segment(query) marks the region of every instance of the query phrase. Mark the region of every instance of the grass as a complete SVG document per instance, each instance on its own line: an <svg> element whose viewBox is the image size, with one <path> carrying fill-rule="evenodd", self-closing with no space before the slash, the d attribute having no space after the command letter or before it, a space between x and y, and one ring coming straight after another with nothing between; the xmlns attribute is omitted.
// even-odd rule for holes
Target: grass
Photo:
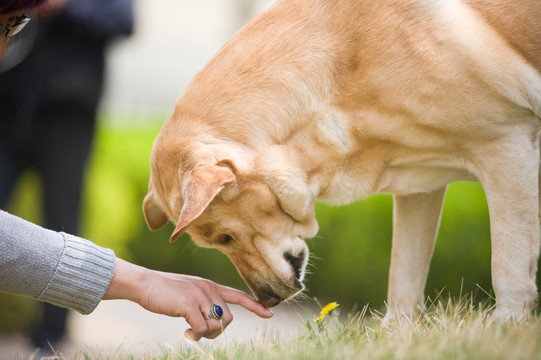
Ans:
<svg viewBox="0 0 541 360"><path fill-rule="evenodd" d="M517 323L494 323L490 321L490 307L463 299L457 302L450 301L439 301L430 303L427 312L416 321L406 321L384 324L381 320L381 314L371 313L367 308L344 317L337 316L336 312L327 317L319 327L310 319L303 319L306 323L305 331L288 337L269 337L255 338L249 343L239 343L231 342L226 345L185 345L178 349L164 347L161 352L135 355L130 353L129 349L118 349L114 354L106 354L96 350L74 354L65 359L142 359L146 360L215 359L259 359L263 360L304 359L437 359L541 359L541 320L538 315L533 315L527 320Z"/></svg>

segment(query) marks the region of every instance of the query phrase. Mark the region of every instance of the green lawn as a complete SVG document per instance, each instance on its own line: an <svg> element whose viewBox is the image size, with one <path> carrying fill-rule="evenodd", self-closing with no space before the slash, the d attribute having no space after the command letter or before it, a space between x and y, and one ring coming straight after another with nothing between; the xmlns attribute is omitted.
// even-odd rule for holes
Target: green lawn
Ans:
<svg viewBox="0 0 541 360"><path fill-rule="evenodd" d="M140 355L132 355L128 349L121 349L111 354L92 351L73 354L66 358L81 359L249 359L274 359L279 360L288 359L368 359L372 360L385 359L436 359L440 360L463 359L541 359L541 324L538 315L517 324L507 324L493 323L489 320L490 314L486 307L464 300L457 303L443 300L428 304L428 312L422 317L412 322L406 321L383 324L379 314L370 314L366 307L360 312L346 316L337 316L336 312L326 319L319 328L311 319L306 319L306 327L303 331L286 339L268 336L255 338L248 343L239 343L231 342L224 345L185 345L178 349L174 349L164 346L162 351Z"/></svg>

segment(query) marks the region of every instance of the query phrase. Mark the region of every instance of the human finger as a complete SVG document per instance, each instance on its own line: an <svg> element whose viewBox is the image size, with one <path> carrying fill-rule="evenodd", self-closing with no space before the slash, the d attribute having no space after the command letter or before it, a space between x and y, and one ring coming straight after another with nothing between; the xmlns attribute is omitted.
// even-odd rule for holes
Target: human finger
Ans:
<svg viewBox="0 0 541 360"><path fill-rule="evenodd" d="M233 316L229 308L225 299L223 299L220 289L221 285L220 285L208 280L198 281L198 287L204 292L206 296L212 303L208 304L206 302L202 302L202 307L201 309L203 314L208 320L212 320L213 316L211 315L211 311L215 304L218 306L219 314L215 314L218 320L222 320L222 326L225 327L233 320Z"/></svg>
<svg viewBox="0 0 541 360"><path fill-rule="evenodd" d="M191 327L185 331L184 336L188 339L194 341L198 341L202 337L209 332L209 323L208 323L204 313L202 311L202 307L207 305L197 304L194 308L187 312L185 318L187 322ZM209 302L210 301L205 301L205 304Z"/></svg>
<svg viewBox="0 0 541 360"><path fill-rule="evenodd" d="M218 290L223 299L228 303L240 305L246 309L250 311L263 318L269 318L273 316L273 312L267 308L250 296L242 291L230 287L219 285L217 285Z"/></svg>
<svg viewBox="0 0 541 360"><path fill-rule="evenodd" d="M211 339L212 339L223 333L225 329L233 320L233 316L229 308L223 299L220 296L220 299L215 301L211 306L206 317L207 319L207 323L209 326L209 330L205 337Z"/></svg>
<svg viewBox="0 0 541 360"><path fill-rule="evenodd" d="M207 298L201 299L198 310L199 316L193 313L190 313L190 317L186 316L186 320L192 327L185 332L185 337L193 341L197 341L203 337L210 339L214 339L222 333L232 320L233 317L224 301L219 297L213 302ZM218 305L221 313L223 317L217 318L211 316L211 309L217 302L224 305ZM204 321L204 325L201 321L202 318Z"/></svg>

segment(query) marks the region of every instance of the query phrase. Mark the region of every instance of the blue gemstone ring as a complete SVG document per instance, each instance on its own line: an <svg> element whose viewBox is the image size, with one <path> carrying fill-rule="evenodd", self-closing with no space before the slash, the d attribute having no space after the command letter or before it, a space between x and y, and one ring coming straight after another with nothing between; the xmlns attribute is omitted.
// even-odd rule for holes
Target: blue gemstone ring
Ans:
<svg viewBox="0 0 541 360"><path fill-rule="evenodd" d="M208 315L209 318L213 318L219 320L222 318L223 314L223 310L219 305L213 304Z"/></svg>

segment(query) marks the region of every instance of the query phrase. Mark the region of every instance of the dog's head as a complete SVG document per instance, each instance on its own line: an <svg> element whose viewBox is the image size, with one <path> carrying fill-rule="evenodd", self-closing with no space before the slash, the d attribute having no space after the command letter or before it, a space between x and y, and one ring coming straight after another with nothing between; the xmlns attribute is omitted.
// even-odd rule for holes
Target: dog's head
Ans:
<svg viewBox="0 0 541 360"><path fill-rule="evenodd" d="M258 300L265 306L273 306L292 297L303 289L302 281L308 258L308 249L303 239L315 236L317 229L317 223L314 216L314 201L306 182L305 176L286 154L282 146L276 145L262 155L254 155L210 139L194 140L188 135L179 140L178 135L170 136L171 131L164 128L155 142L151 158L151 176L148 193L143 204L144 215L150 229L154 230L162 227L170 220L177 224L170 240L174 241L186 231L199 246L217 248L229 257Z"/></svg>

